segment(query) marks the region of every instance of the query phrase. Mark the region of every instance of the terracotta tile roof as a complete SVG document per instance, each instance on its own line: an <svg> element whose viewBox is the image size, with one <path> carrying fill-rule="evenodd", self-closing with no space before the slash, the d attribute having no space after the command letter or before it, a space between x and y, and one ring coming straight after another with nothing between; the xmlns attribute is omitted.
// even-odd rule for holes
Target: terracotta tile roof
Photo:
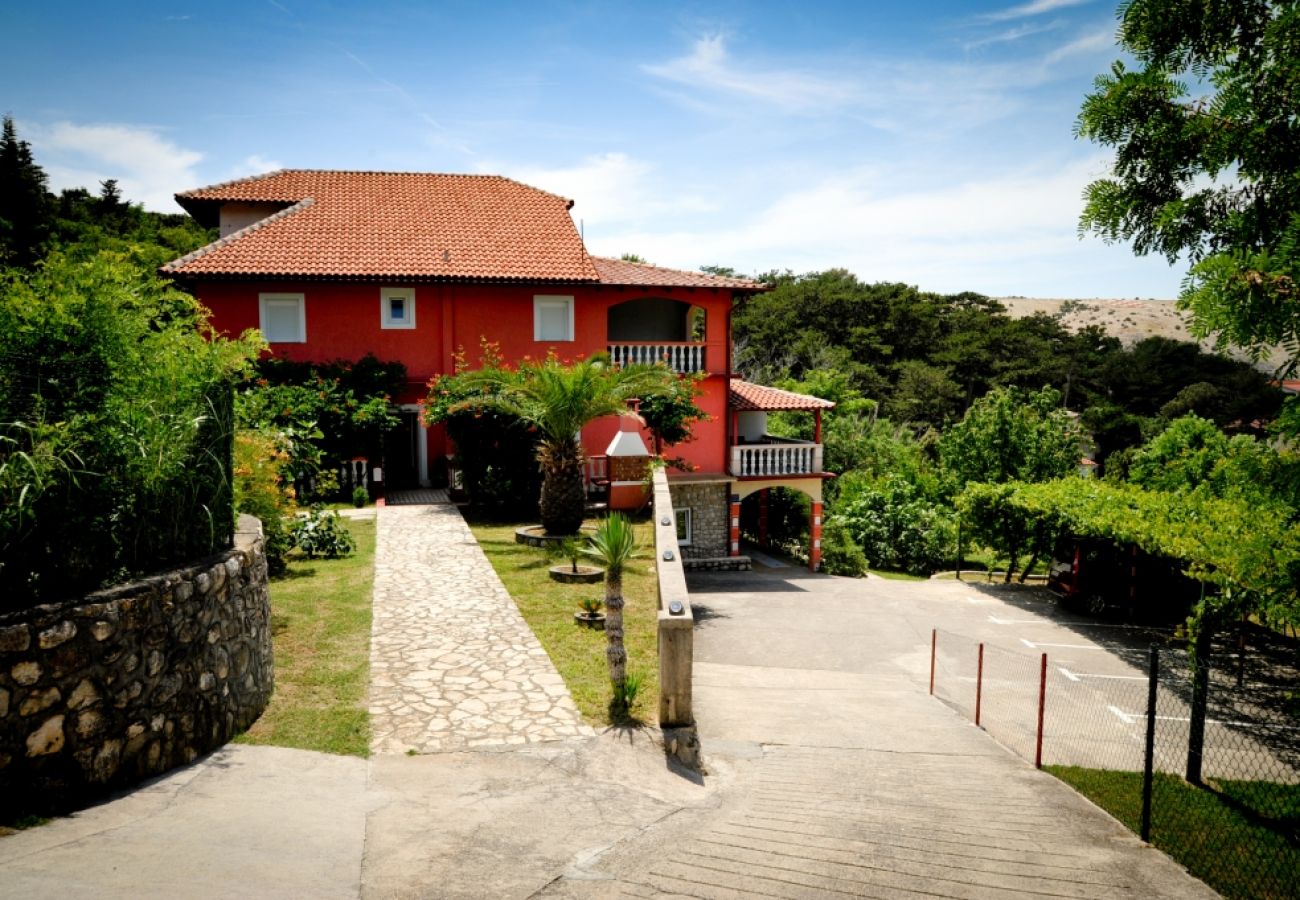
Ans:
<svg viewBox="0 0 1300 900"><path fill-rule="evenodd" d="M596 282L599 277L568 212L572 201L499 176L302 170L286 170L179 193L176 201L202 221L214 221L222 202L258 202L283 204L288 208L163 267L167 273L191 276L286 276L335 279L384 278L431 280L486 280Z"/></svg>
<svg viewBox="0 0 1300 900"><path fill-rule="evenodd" d="M703 273L659 267L653 265L603 257L591 257L598 273L602 284L621 286L706 287L758 292L768 289L766 285L746 278L716 276Z"/></svg>
<svg viewBox="0 0 1300 900"><path fill-rule="evenodd" d="M771 387L758 385L734 378L730 381L729 408L741 411L809 411L834 408L835 403L809 395L804 395Z"/></svg>

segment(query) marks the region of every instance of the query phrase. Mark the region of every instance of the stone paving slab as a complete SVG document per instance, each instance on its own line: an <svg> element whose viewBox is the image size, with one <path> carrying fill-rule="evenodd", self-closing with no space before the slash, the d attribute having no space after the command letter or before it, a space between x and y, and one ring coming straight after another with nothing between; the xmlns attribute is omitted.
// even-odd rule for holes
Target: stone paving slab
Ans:
<svg viewBox="0 0 1300 900"><path fill-rule="evenodd" d="M370 709L373 753L428 753L484 747L518 745L591 736L595 731L584 723L561 678L478 545L456 507L440 505L381 507L378 516L371 647Z"/></svg>

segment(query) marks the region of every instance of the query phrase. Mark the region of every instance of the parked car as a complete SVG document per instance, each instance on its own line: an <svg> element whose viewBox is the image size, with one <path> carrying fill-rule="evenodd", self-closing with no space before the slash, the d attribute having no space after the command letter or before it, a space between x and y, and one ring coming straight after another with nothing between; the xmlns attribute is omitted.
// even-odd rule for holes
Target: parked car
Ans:
<svg viewBox="0 0 1300 900"><path fill-rule="evenodd" d="M1048 587L1059 599L1063 607L1085 614L1146 622L1170 622L1185 618L1200 595L1202 584L1185 574L1179 561L1146 553L1133 545L1121 545L1107 540L1088 538L1070 538L1059 545L1049 570Z"/></svg>

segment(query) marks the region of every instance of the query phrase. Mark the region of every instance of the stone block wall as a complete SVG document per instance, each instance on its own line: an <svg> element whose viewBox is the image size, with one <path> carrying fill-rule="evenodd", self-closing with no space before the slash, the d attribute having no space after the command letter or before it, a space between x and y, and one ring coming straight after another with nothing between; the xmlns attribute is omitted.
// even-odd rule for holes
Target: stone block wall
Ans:
<svg viewBox="0 0 1300 900"><path fill-rule="evenodd" d="M674 483L669 481L674 509L692 508L692 544L681 547L681 556L686 559L725 557L729 555L729 526L728 517L729 487L727 483Z"/></svg>
<svg viewBox="0 0 1300 900"><path fill-rule="evenodd" d="M0 813L57 811L78 806L104 792L130 785L189 762L228 741L256 721L270 698L273 682L272 653L266 559L256 520L243 518L234 549L187 568L167 572L71 601L0 616Z"/></svg>

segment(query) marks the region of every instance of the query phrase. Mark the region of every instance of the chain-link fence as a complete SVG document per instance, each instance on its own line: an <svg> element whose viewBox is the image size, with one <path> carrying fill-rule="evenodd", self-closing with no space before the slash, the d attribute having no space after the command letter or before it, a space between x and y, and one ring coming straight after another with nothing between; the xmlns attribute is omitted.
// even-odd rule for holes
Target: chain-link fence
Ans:
<svg viewBox="0 0 1300 900"><path fill-rule="evenodd" d="M1228 897L1300 897L1300 689L1295 646L1258 628L1248 647L1234 636L1215 643L1199 668L1185 647L1171 644L1140 648L1117 643L1096 648L1105 651L1106 661L1087 674L1053 664L1048 655L1016 651L938 629L933 632L931 692L970 718L1019 755L1050 770Z"/></svg>

